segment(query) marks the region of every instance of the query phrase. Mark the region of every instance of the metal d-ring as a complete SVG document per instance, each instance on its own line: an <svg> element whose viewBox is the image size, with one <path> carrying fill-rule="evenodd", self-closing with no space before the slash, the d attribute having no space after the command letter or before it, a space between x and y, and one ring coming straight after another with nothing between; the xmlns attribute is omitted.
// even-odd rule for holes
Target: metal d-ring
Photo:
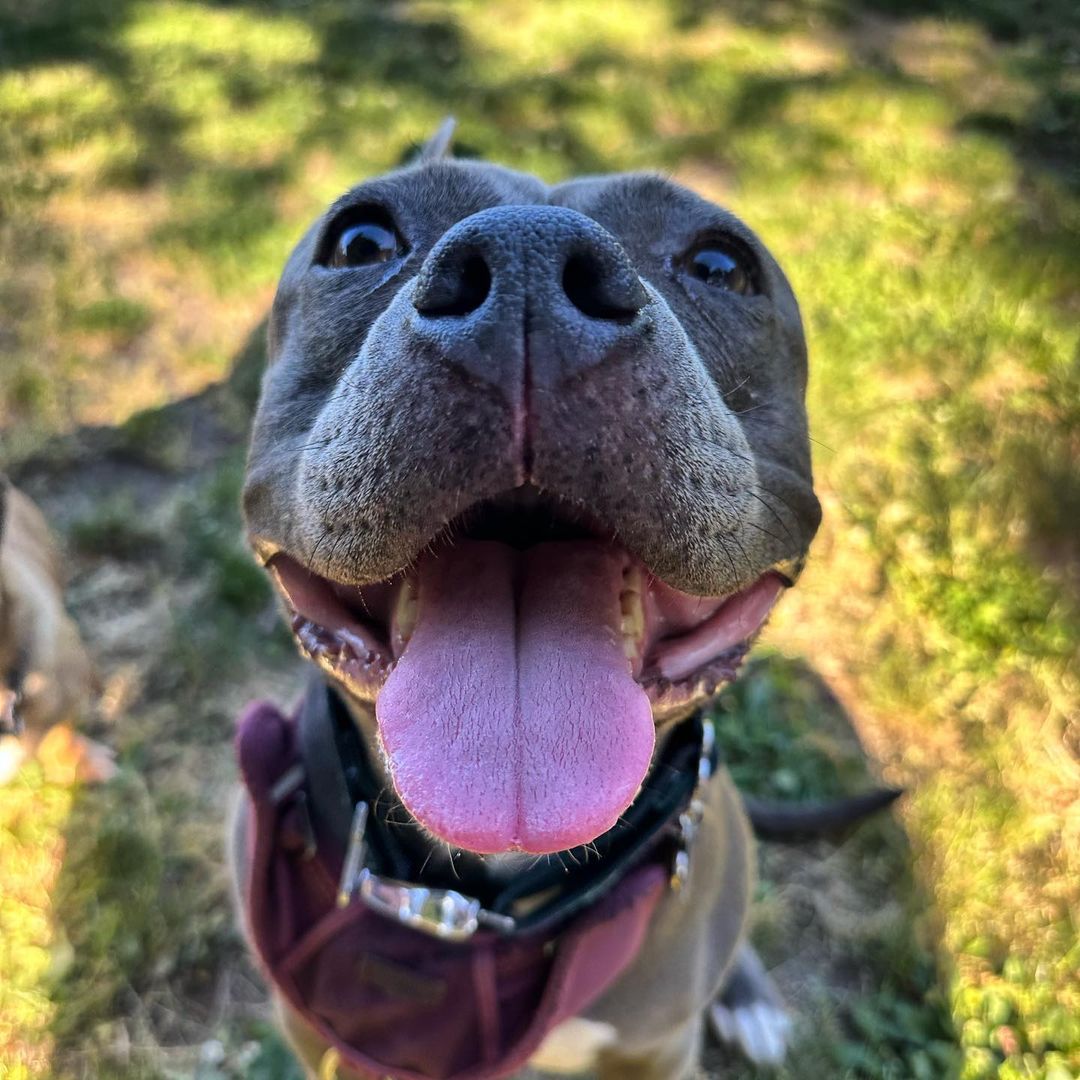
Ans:
<svg viewBox="0 0 1080 1080"><path fill-rule="evenodd" d="M337 901L338 907L347 907L356 896L367 906L381 915L417 930L448 941L462 941L470 937L483 925L507 934L517 928L513 917L483 910L479 900L453 890L428 887L378 875L364 865L367 852L365 835L369 814L368 803L359 802L354 811L347 850L339 886Z"/></svg>
<svg viewBox="0 0 1080 1080"><path fill-rule="evenodd" d="M704 805L700 797L702 789L714 774L713 757L716 739L715 723L706 717L702 722L702 734L697 773L697 780L687 808L679 815L677 848L672 863L670 886L676 892L682 890L688 882L691 865L691 849L704 814Z"/></svg>

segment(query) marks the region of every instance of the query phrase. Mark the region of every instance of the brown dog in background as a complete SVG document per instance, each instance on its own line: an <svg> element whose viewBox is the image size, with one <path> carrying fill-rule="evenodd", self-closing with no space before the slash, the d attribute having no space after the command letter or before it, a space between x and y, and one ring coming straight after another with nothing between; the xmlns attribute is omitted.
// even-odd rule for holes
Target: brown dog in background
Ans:
<svg viewBox="0 0 1080 1080"><path fill-rule="evenodd" d="M63 606L63 577L60 555L41 512L28 498L0 476L0 784L10 780L26 759L36 754L51 781L106 781L117 771L111 750L75 732L72 726L94 696L96 679L77 628Z"/></svg>

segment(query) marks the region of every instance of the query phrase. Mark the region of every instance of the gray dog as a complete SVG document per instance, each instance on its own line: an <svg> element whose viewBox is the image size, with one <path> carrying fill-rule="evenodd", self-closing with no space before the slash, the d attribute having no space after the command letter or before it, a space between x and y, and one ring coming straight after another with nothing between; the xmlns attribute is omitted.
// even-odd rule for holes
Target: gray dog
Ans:
<svg viewBox="0 0 1080 1080"><path fill-rule="evenodd" d="M254 426L244 497L250 543L282 592L300 648L324 672L295 720L249 717L239 739L247 791L234 818L232 856L244 924L271 980L285 1029L312 1075L496 1077L522 1065L667 1080L693 1072L710 1007L719 1030L761 1061L781 1056L787 1021L744 937L754 854L743 808L697 714L735 670L779 594L795 580L821 515L812 485L804 396L808 366L799 310L786 278L759 238L732 214L656 175L593 176L554 186L495 165L448 159L445 128L412 165L355 187L313 224L288 261L272 310L269 366ZM521 962L534 988L513 1000Z"/></svg>

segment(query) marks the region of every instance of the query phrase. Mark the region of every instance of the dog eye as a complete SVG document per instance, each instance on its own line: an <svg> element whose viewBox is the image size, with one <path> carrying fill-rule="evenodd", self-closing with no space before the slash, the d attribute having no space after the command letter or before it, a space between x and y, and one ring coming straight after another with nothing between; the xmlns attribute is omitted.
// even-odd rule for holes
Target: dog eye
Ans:
<svg viewBox="0 0 1080 1080"><path fill-rule="evenodd" d="M370 220L350 223L341 228L330 250L327 265L332 268L354 267L389 262L404 251L404 243L391 224Z"/></svg>
<svg viewBox="0 0 1080 1080"><path fill-rule="evenodd" d="M744 295L755 294L754 276L748 260L738 251L715 242L711 242L692 249L685 258L684 264L688 273L711 286Z"/></svg>

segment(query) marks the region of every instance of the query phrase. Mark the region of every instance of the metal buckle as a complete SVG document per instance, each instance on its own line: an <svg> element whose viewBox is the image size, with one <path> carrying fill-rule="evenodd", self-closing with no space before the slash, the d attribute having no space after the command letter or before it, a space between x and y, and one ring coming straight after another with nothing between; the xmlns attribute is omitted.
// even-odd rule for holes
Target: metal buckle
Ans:
<svg viewBox="0 0 1080 1080"><path fill-rule="evenodd" d="M350 830L350 836L339 884L337 899L337 906L342 909L350 903L358 884L366 853L365 831L369 810L367 802L358 802L355 807Z"/></svg>
<svg viewBox="0 0 1080 1080"><path fill-rule="evenodd" d="M356 895L371 909L402 924L447 941L462 941L468 939L483 925L506 933L516 928L513 918L484 910L478 900L453 890L426 887L378 875L364 865L367 847L365 837L369 806L361 801L355 808L348 847L339 886L337 901L339 907L347 907Z"/></svg>
<svg viewBox="0 0 1080 1080"><path fill-rule="evenodd" d="M699 796L703 787L713 776L714 768L712 759L716 740L715 725L711 719L702 719L702 738L698 764L697 779L688 808L679 815L677 848L672 863L670 886L674 892L681 891L688 883L691 865L691 849L704 813L704 805Z"/></svg>
<svg viewBox="0 0 1080 1080"><path fill-rule="evenodd" d="M480 902L452 890L432 889L378 876L365 867L360 872L357 882L359 896L370 908L403 924L428 933L445 940L460 941L471 937L479 927Z"/></svg>
<svg viewBox="0 0 1080 1080"><path fill-rule="evenodd" d="M702 741L698 766L698 781L695 795L702 784L706 783L712 777L714 770L712 761L716 740L715 723L710 719L703 719L702 724Z"/></svg>

